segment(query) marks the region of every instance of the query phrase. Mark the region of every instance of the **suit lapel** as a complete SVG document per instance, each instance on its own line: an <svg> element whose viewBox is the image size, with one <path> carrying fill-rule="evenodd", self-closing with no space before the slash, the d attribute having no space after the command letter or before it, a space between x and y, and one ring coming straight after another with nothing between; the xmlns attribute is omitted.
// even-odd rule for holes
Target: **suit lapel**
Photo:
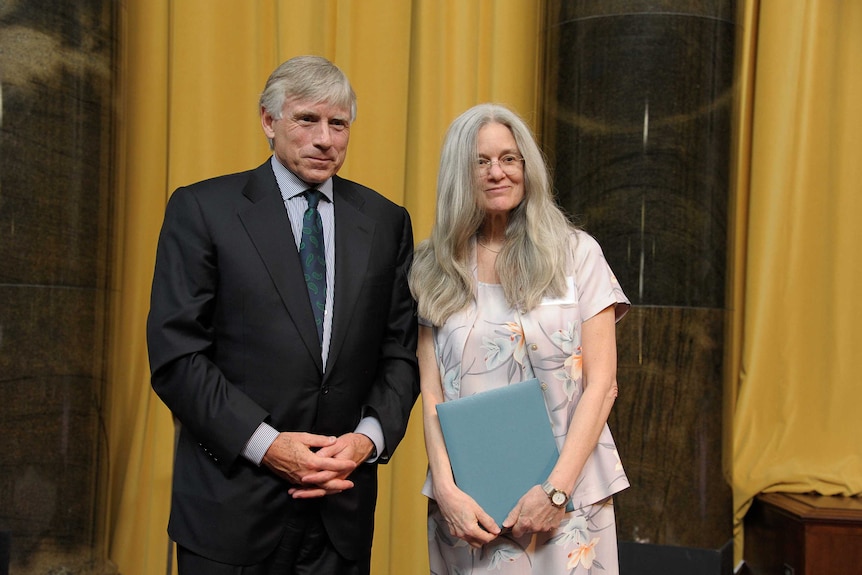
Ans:
<svg viewBox="0 0 862 575"><path fill-rule="evenodd" d="M334 192L336 267L332 333L327 366L332 366L345 342L345 338L368 267L375 224L374 220L363 212L364 200L354 189L350 183L336 176L333 180Z"/></svg>
<svg viewBox="0 0 862 575"><path fill-rule="evenodd" d="M253 202L251 206L239 212L239 217L262 259L289 314L297 326L300 335L318 367L322 371L320 347L311 309L308 303L305 283L288 216L271 167L268 161L255 170L243 193Z"/></svg>

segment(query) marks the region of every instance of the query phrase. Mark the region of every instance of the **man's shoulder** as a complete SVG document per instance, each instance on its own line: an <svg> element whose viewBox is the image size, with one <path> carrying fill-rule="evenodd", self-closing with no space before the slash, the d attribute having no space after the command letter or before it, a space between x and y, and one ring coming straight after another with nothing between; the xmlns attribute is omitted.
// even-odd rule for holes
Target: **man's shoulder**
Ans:
<svg viewBox="0 0 862 575"><path fill-rule="evenodd" d="M404 208L382 194L371 188L354 181L338 176L333 176L333 181L334 193L354 203L360 203L368 207L375 209L400 211Z"/></svg>
<svg viewBox="0 0 862 575"><path fill-rule="evenodd" d="M274 181L274 177L269 161L257 167L252 169L232 173L216 175L181 187L180 189L186 188L194 190L227 189L234 189L238 188L242 189L246 184L255 179L270 178Z"/></svg>
<svg viewBox="0 0 862 575"><path fill-rule="evenodd" d="M215 176L182 186L176 189L173 195L187 195L196 197L200 201L221 201L231 197L239 198L250 191L265 191L277 186L271 167L268 162L256 168L243 171Z"/></svg>

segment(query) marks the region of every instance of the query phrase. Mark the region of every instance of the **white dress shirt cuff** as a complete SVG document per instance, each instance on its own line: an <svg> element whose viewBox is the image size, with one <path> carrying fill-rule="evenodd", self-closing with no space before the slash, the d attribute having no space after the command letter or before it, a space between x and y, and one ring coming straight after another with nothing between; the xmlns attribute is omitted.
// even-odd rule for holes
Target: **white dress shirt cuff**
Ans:
<svg viewBox="0 0 862 575"><path fill-rule="evenodd" d="M383 434L382 427L378 419L372 416L366 416L360 420L354 432L365 435L371 440L375 447L375 453L365 461L367 463L372 463L378 460L384 449L385 445Z"/></svg>
<svg viewBox="0 0 862 575"><path fill-rule="evenodd" d="M262 460L266 452L275 440L279 433L278 431L263 421L252 435L248 441L242 452L243 457L254 463L255 465L260 466Z"/></svg>

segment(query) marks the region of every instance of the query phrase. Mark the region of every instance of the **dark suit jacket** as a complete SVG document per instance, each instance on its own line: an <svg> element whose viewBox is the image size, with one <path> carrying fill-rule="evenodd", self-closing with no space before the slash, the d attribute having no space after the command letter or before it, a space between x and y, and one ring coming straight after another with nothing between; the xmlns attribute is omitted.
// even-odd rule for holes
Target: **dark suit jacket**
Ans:
<svg viewBox="0 0 862 575"><path fill-rule="evenodd" d="M342 178L334 177L336 264L332 335L327 368L322 376L321 350L287 214L269 161L254 170L220 177L178 189L169 200L158 246L147 333L153 388L182 424L176 454L169 534L177 543L214 560L237 564L259 562L272 551L282 535L286 516L308 506L318 506L329 536L340 553L352 560L369 556L377 491L377 465L363 463L351 475L355 488L308 503L290 499L285 481L241 456L242 449L262 420L281 431L303 431L337 436L354 430L362 415L375 415L382 425L386 446L385 461L401 440L418 391L418 370L415 353L417 333L414 305L406 282L414 244L408 212L370 189Z"/></svg>

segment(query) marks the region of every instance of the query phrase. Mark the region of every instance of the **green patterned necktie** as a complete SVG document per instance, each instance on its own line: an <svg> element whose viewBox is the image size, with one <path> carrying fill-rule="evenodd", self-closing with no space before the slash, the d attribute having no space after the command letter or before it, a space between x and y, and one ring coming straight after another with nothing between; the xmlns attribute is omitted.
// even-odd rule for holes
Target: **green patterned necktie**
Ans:
<svg viewBox="0 0 862 575"><path fill-rule="evenodd" d="M318 190L310 189L303 192L308 202L308 208L304 213L299 253L320 342L322 343L323 333L323 323L326 301L326 267L322 220L317 206L323 194Z"/></svg>

